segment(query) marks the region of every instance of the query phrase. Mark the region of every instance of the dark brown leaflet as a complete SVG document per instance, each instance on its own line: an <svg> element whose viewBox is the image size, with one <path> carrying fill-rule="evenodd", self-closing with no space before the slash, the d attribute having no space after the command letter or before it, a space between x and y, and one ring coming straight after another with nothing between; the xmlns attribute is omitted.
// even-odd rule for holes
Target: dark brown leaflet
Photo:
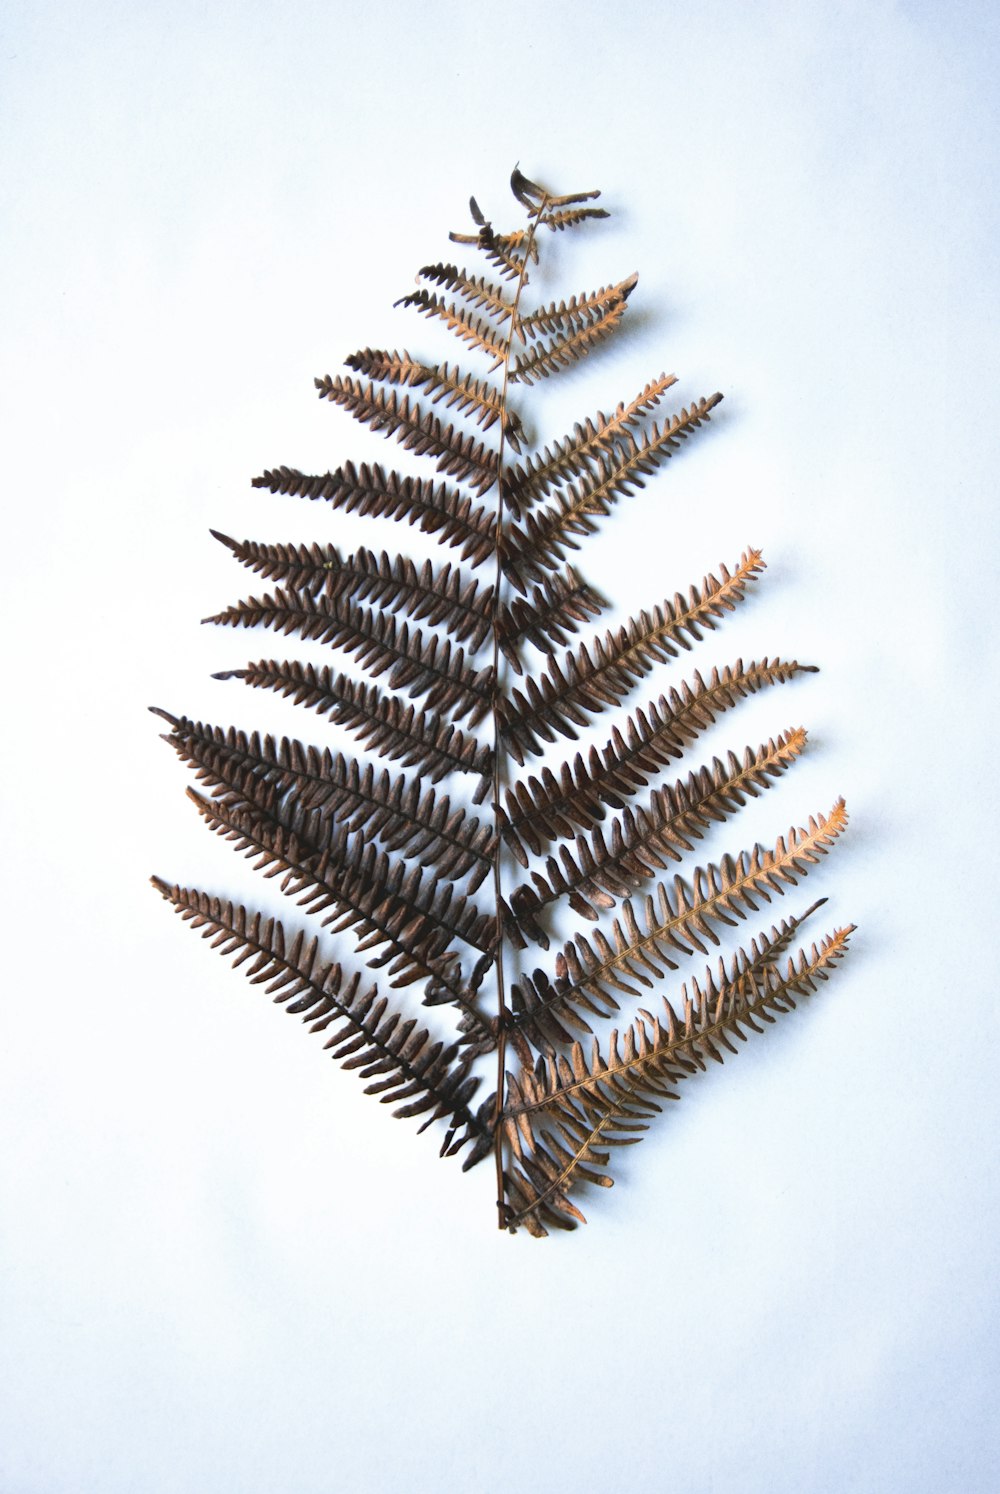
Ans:
<svg viewBox="0 0 1000 1494"><path fill-rule="evenodd" d="M539 778L522 778L506 794L506 809L501 816L503 838L522 865L528 867L528 853L541 854L547 841L573 837L575 825L587 827L605 818L607 805L619 810L669 762L682 757L688 745L725 710L767 686L785 682L814 667L775 659L713 670L707 682L697 671L692 680L627 717L623 731L616 729L603 751L591 747L586 761L579 753L556 772L544 767Z"/></svg>
<svg viewBox="0 0 1000 1494"><path fill-rule="evenodd" d="M488 874L492 864L494 837L492 828L458 808L453 810L448 797L423 786L421 779L395 775L337 753L305 746L296 740L252 737L233 728L226 730L176 718L158 710L173 729L164 737L196 772L198 778L213 788L215 798L242 794L248 772L307 810L320 809L322 817L344 827L351 834L363 829L369 839L379 836L388 850L405 853L446 880L468 879L467 891L475 891Z"/></svg>
<svg viewBox="0 0 1000 1494"><path fill-rule="evenodd" d="M266 487L273 493L284 493L327 501L335 508L365 516L403 519L460 551L462 557L477 566L494 555L493 516L458 490L430 480L422 480L392 472L386 474L380 466L346 464L335 472L310 477L293 468L281 467L253 479L253 487Z"/></svg>
<svg viewBox="0 0 1000 1494"><path fill-rule="evenodd" d="M592 191L554 195L516 170L510 182L523 225L499 232L472 199L473 232L452 235L480 264L428 263L400 304L480 357L479 369L367 346L345 359L350 374L316 379L319 395L438 467L432 479L350 462L320 475L281 465L253 479L253 487L329 503L330 512L416 527L461 560L416 560L394 550L217 537L242 565L277 587L214 614L212 623L293 633L319 650L346 650L364 678L318 659L260 660L216 675L280 694L353 734L367 758L325 744L208 725L162 711L168 741L212 797L188 790L202 818L295 900L320 931L288 933L276 918L155 878L159 893L288 1009L328 1036L333 1055L399 1116L444 1122L443 1154L494 1160L500 1225L537 1234L581 1222L577 1188L609 1184L610 1148L638 1139L679 1082L788 1010L841 960L850 930L838 930L796 954L792 948L806 911L746 945L664 1005L662 1018L641 1009L586 1052L577 1037L651 990L695 951L703 953L815 865L847 824L842 803L765 851L755 846L662 881L706 833L779 778L804 749L802 729L712 760L665 784L661 776L719 716L750 695L813 670L778 658L712 667L622 715L634 687L717 627L763 570L759 551L582 642L606 601L566 560L619 501L634 493L706 423L722 397L715 393L654 419L675 377L652 378L630 402L584 419L565 437L534 449L510 395L594 355L620 325L637 276L529 307L526 295L543 228L559 234L607 216ZM546 762L548 747L612 711L618 719L605 746ZM559 950L549 968L523 973L508 990L503 954L553 936ZM415 995L449 1034L440 1038L405 1012ZM496 1092L473 1109L483 1067L496 1074ZM365 963L385 989L362 983ZM532 774L511 768L541 757Z"/></svg>
<svg viewBox="0 0 1000 1494"><path fill-rule="evenodd" d="M425 1116L420 1131L442 1117L450 1123L441 1148L442 1155L453 1155L469 1144L472 1149L464 1165L471 1166L492 1149L493 1137L487 1122L492 1100L474 1114L468 1107L480 1083L467 1069L456 1048L435 1043L412 1022L400 1026L398 1018L383 1022L387 1003L376 999L375 987L363 991L359 972L347 979L341 967L321 961L316 938L307 945L301 932L289 941L280 922L192 889L182 889L153 878L153 884L169 903L224 955L235 954L234 966L246 965L248 979L264 988L286 1011L311 1024L310 1031L326 1033L333 1023L339 1024L325 1044L344 1067L360 1069L360 1078L372 1080L365 1092L378 1094L381 1102L396 1104L397 1117Z"/></svg>

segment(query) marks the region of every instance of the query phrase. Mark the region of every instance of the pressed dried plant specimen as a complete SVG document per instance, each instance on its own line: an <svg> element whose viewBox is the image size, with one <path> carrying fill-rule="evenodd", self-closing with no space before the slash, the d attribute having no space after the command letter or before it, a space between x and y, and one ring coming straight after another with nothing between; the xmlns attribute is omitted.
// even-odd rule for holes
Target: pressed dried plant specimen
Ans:
<svg viewBox="0 0 1000 1494"><path fill-rule="evenodd" d="M576 1198L584 1185L609 1185L611 1148L638 1140L683 1080L776 1019L837 966L853 930L842 927L797 950L799 929L820 903L752 931L744 945L674 989L675 973L804 877L846 826L843 802L775 841L678 872L710 825L726 820L793 766L806 739L799 729L664 780L702 732L743 698L811 669L793 660L765 658L699 673L627 709L636 690L735 610L764 568L757 550L612 629L586 636L606 604L569 560L612 510L709 421L718 393L656 418L675 379L660 375L610 415L594 414L549 447L531 449L528 416L532 386L589 357L620 326L638 277L530 308L526 294L544 233L578 229L605 215L592 192L555 195L515 171L511 183L523 225L500 233L472 202L473 231L450 236L483 272L446 262L426 266L402 303L452 332L480 367L417 361L404 352L365 348L346 359L347 374L315 380L320 395L436 466L427 478L349 462L318 476L284 466L254 478L254 486L424 530L450 558L418 563L403 554L217 538L274 589L226 608L209 622L295 634L353 658L364 678L331 663L265 657L222 675L294 699L358 738L362 757L161 712L170 742L208 792L188 791L203 819L270 874L316 924L312 933L192 888L152 879L166 900L290 1012L300 1016L396 1115L440 1124L443 1155L462 1154L464 1168L493 1159L500 1226L537 1235L584 1220ZM540 762L607 712L616 714L605 745ZM451 1038L436 1037L420 1020L421 1003L450 1023ZM665 985L656 1009L633 1007Z"/></svg>

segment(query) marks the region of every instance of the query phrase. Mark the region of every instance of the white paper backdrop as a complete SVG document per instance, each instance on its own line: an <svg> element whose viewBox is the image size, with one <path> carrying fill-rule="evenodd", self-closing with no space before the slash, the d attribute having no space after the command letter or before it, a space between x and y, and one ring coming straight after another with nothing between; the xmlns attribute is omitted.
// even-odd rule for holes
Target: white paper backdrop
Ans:
<svg viewBox="0 0 1000 1494"><path fill-rule="evenodd" d="M996 997L992 871L997 439L997 10L989 4L523 5L96 4L11 5L1 25L5 323L0 365L5 430L5 925L0 1178L0 1487L12 1494L97 1491L555 1490L984 1491L996 1489ZM641 273L623 338L539 404L543 440L675 369L680 402L721 387L727 395L714 427L589 542L582 569L626 611L658 600L754 543L770 564L755 598L693 664L782 651L821 664L823 672L752 703L705 743L709 752L807 724L808 758L705 853L775 835L845 793L853 825L805 891L829 897L826 925L858 921L855 950L834 983L774 1032L695 1086L618 1170L618 1187L587 1200L588 1228L541 1243L497 1234L488 1166L467 1176L365 1098L299 1029L208 951L147 889L149 872L258 900L268 893L199 823L146 705L320 739L322 724L207 676L278 646L196 624L252 587L207 533L352 542L355 531L309 505L249 490L249 476L283 462L308 470L396 454L315 398L311 380L363 345L442 349L425 323L390 306L463 223L470 191L502 222L513 162L562 190L600 185L613 219L551 249L553 296Z"/></svg>

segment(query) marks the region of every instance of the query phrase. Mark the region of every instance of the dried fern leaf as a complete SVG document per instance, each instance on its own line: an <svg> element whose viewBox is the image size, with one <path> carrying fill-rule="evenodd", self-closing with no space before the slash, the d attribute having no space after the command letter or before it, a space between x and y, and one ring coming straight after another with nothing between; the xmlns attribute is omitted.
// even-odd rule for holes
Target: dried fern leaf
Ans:
<svg viewBox="0 0 1000 1494"><path fill-rule="evenodd" d="M433 374L433 368L412 358L408 351L391 351L366 347L355 352L344 359L346 367L370 380L396 386L415 388L425 386Z"/></svg>
<svg viewBox="0 0 1000 1494"><path fill-rule="evenodd" d="M719 977L707 969L702 983L695 979L681 987L677 1013L669 998L663 997L664 1021L643 1010L623 1035L623 1048L619 1049L619 1031L611 1031L606 1059L596 1038L592 1038L589 1062L578 1039L566 1056L553 1052L540 1056L533 1069L516 1076L517 1098L505 1107L508 1120L516 1120L519 1140L532 1144L523 1117L579 1107L591 1114L633 1111L629 1129L645 1129L642 1110L659 1113L659 1099L678 1100L675 1086L683 1079L707 1069L707 1060L723 1063L723 1052L738 1053L735 1043L747 1041L746 1028L757 1033L796 1006L795 997L814 991L818 981L825 981L846 952L853 926L837 930L789 960L783 974L777 968L775 948L793 935L791 925L762 955L737 951L728 976L721 961ZM627 1089L626 1108L620 1105Z"/></svg>
<svg viewBox="0 0 1000 1494"><path fill-rule="evenodd" d="M707 1057L722 1063L722 1050L737 1053L735 1043L795 1007L795 996L814 990L818 981L825 981L846 952L853 926L837 930L790 961L783 976L770 964L756 978L745 969L718 984L709 972L704 988L692 981L692 994L682 988L683 1021L665 998L666 1023L644 1012L620 1039L617 1030L610 1034L607 1058L594 1038L589 1059L578 1041L567 1058L551 1057L508 1081L512 1100L506 1111L507 1133L520 1162L520 1205L508 1223L516 1228L530 1211L541 1226L573 1218L562 1206L577 1181L602 1182L606 1186L613 1180L595 1176L592 1169L607 1167L609 1154L594 1148L635 1142L661 1107L659 1101L679 1098L675 1085L692 1073L705 1069ZM569 1146L551 1137L552 1126ZM540 1118L546 1129L535 1132Z"/></svg>
<svg viewBox="0 0 1000 1494"><path fill-rule="evenodd" d="M520 170L519 166L515 166L510 179L511 191L519 203L529 211L529 217L536 209L537 203L544 199L549 200L545 189L525 176ZM599 196L599 193L587 193L584 198Z"/></svg>
<svg viewBox="0 0 1000 1494"><path fill-rule="evenodd" d="M329 596L365 603L446 629L454 640L477 650L489 635L493 589L465 576L449 563L437 571L428 560L419 567L406 556L360 550L344 559L334 546L268 545L250 541L237 542L213 530L212 534L246 565L269 579L288 580L291 590L312 595L323 588Z"/></svg>
<svg viewBox="0 0 1000 1494"><path fill-rule="evenodd" d="M253 860L255 867L270 876L282 875L282 889L335 933L350 928L372 968L385 967L393 988L425 983L425 1001L453 1001L478 1020L481 1015L468 999L461 979L459 942L479 952L491 950L496 919L484 915L450 886L380 852L360 834L350 837L342 830L324 826L317 812L285 811L272 797L240 802L207 800L190 788L187 793L208 825Z"/></svg>
<svg viewBox="0 0 1000 1494"><path fill-rule="evenodd" d="M710 415L717 393L655 423L671 375L652 380L630 401L577 423L565 437L520 457L527 440L512 396L588 356L618 327L638 277L531 306L524 295L543 237L607 216L594 191L555 194L514 168L510 187L525 216L512 231L497 229L470 198L473 231L450 236L486 257L486 274L444 261L425 265L402 302L487 357L486 376L404 350L363 347L346 358L347 375L315 380L319 395L438 466L433 481L352 462L318 476L281 466L255 477L254 487L326 501L336 511L415 526L466 562L463 567L376 549L217 539L275 589L206 619L231 626L265 626L346 652L390 691L309 662L264 660L218 675L277 692L326 716L403 773L320 746L190 721L162 711L168 741L210 795L188 791L204 821L329 930L352 934L361 955L395 987L413 987L451 1033L438 1041L373 989L363 994L299 938L287 951L280 923L157 882L179 911L330 1036L333 1053L401 1114L445 1121L444 1152L465 1151L467 1165L493 1152L500 1224L540 1234L584 1220L571 1195L582 1182L607 1186L610 1149L637 1140L675 1083L770 1021L834 963L841 934L780 968L807 913L783 922L683 994L684 1015L639 1016L586 1053L577 1036L676 969L681 955L703 952L822 857L847 822L843 807L776 842L664 880L712 823L725 820L784 771L802 750L803 730L709 763L668 784L652 783L724 711L758 690L791 679L809 666L772 658L697 674L610 726L607 744L530 775L510 771L608 710L617 713L636 683L699 639L740 602L762 567L758 551L746 551L739 566L581 643L580 635L606 604L566 560L619 499L636 491ZM552 934L561 941L551 970L525 974L509 989L503 956ZM474 1059L491 1053L497 1090L473 1111ZM555 914L575 913L598 926L565 944ZM529 874L511 891L506 882L508 850ZM462 773L480 817L444 781ZM469 573L491 561L490 586ZM493 748L472 733L487 720Z"/></svg>
<svg viewBox="0 0 1000 1494"><path fill-rule="evenodd" d="M509 526L504 537L503 571L509 580L523 591L526 577L533 578L546 569L555 569L564 562L568 550L578 549L577 539L597 532L597 519L608 514L616 500L644 486L646 478L694 432L704 424L723 396L719 393L701 399L660 426L654 426L639 438L630 431L623 432L614 450L598 459L596 472L580 476L569 493L558 492L555 501L537 515L527 514L522 525Z"/></svg>
<svg viewBox="0 0 1000 1494"><path fill-rule="evenodd" d="M475 505L467 495L430 480L418 479L392 472L386 474L380 466L345 464L335 472L312 477L288 466L266 471L252 480L252 487L329 502L334 508L364 516L404 520L424 532L437 535L442 543L461 548L461 557L477 566L494 555L495 518L485 509Z"/></svg>
<svg viewBox="0 0 1000 1494"><path fill-rule="evenodd" d="M557 733L575 738L574 726L586 724L588 715L600 713L606 706L619 704L642 677L701 639L703 630L714 630L717 621L744 599L747 584L764 570L759 550L748 550L733 573L723 564L721 581L711 574L703 580L701 589L692 586L688 599L679 595L629 621L627 625L566 656L560 666L554 659L538 680L527 680L527 694L513 689L501 708L502 730L508 746L519 762L544 750L538 738L554 742Z"/></svg>
<svg viewBox="0 0 1000 1494"><path fill-rule="evenodd" d="M537 184L531 181L516 168L511 177L511 189L515 197L528 211L528 217L543 220L550 215L561 216L557 210L590 202L601 196L599 189L554 196ZM587 215L600 218L610 216L604 209L589 209Z"/></svg>
<svg viewBox="0 0 1000 1494"><path fill-rule="evenodd" d="M501 367L506 354L506 336L493 322L424 288L420 288L399 299L394 305L415 309L419 314L442 321L445 327L462 342L485 355L490 362L491 369Z"/></svg>
<svg viewBox="0 0 1000 1494"><path fill-rule="evenodd" d="M425 1116L419 1132L441 1118L449 1124L440 1155L454 1155L467 1146L472 1147L464 1163L466 1170L492 1151L493 1138L486 1106L474 1113L469 1106L481 1081L457 1060L457 1048L434 1043L427 1033L393 1013L374 987L363 993L360 973L348 978L340 965L321 960L317 938L307 944L301 931L290 942L280 921L192 888L180 888L154 876L151 883L185 920L225 956L235 954L234 967L248 965L245 972L253 984L261 984L285 1010L313 1024L311 1031L324 1031L335 1021L341 1024L327 1045L344 1067L357 1069L363 1080L381 1076L365 1092L378 1094L382 1103L396 1104L395 1117Z"/></svg>
<svg viewBox="0 0 1000 1494"><path fill-rule="evenodd" d="M520 441L523 433L520 419L515 411L504 407L502 394L485 379L478 380L445 363L435 368L426 386L432 397L432 404L442 403L447 408L455 408L474 419L476 424L487 430L500 421L506 443L515 451L520 451Z"/></svg>
<svg viewBox="0 0 1000 1494"><path fill-rule="evenodd" d="M597 344L618 329L626 308L628 292L608 301L593 318L574 325L567 315L567 330L544 340L540 338L514 360L510 368L509 377L511 382L529 385L542 378L547 378L572 365L593 351ZM546 315L554 321L558 314L554 308L546 308Z"/></svg>
<svg viewBox="0 0 1000 1494"><path fill-rule="evenodd" d="M597 208L569 208L559 211L553 211L551 202L549 208L538 213L536 221L554 231L576 227L590 219L608 218L609 214L606 210Z"/></svg>
<svg viewBox="0 0 1000 1494"><path fill-rule="evenodd" d="M604 749L591 748L585 761L580 753L554 771L543 767L540 777L520 778L505 794L505 807L499 815L504 840L524 867L528 866L528 851L541 855L548 841L574 838L576 825L586 828L603 819L607 808L620 809L670 761L682 757L688 745L717 719L718 714L762 689L792 680L801 673L815 672L815 667L790 661L764 659L713 670L707 682L697 670L692 679L627 717L623 731L616 729Z"/></svg>
<svg viewBox="0 0 1000 1494"><path fill-rule="evenodd" d="M173 728L164 738L217 797L244 796L247 772L306 810L317 810L351 835L363 830L369 841L377 837L385 849L433 870L438 879L454 881L467 878L466 891L474 892L492 870L494 835L492 829L416 778L376 771L375 766L293 740L268 737L207 725L154 708Z"/></svg>
<svg viewBox="0 0 1000 1494"><path fill-rule="evenodd" d="M409 354L366 348L345 359L346 367L377 381L423 389L431 396L431 404L443 403L446 408L455 408L471 417L481 429L488 430L500 420L507 439L515 450L519 450L520 423L515 413L505 406L503 391L486 379L477 379L450 365L424 365L416 363Z"/></svg>
<svg viewBox="0 0 1000 1494"><path fill-rule="evenodd" d="M570 566L563 573L549 577L526 598L515 597L496 613L495 628L499 647L519 675L523 672L520 656L520 645L526 640L544 653L548 655L550 643L565 644L569 635L577 632L583 623L600 614L605 605L595 590L582 580Z"/></svg>
<svg viewBox="0 0 1000 1494"><path fill-rule="evenodd" d="M624 303L638 284L638 274L634 273L614 286L601 287L596 291L572 296L569 300L554 301L526 314L519 314L516 320L516 332L525 343L547 335L569 338L598 323Z"/></svg>
<svg viewBox="0 0 1000 1494"><path fill-rule="evenodd" d="M550 1009L559 1020L572 1022L577 1009L605 1016L618 1009L615 991L634 997L678 966L676 957L706 952L706 942L719 945L716 923L731 927L757 909L757 898L770 902L772 892L780 895L824 855L847 825L846 808L840 799L829 815L811 818L806 829L793 830L778 840L773 850L753 849L695 869L690 884L677 875L670 886L662 882L638 905L627 899L612 925L610 939L599 929L590 941L580 933L558 955L553 978L522 977L514 1007L531 1014Z"/></svg>
<svg viewBox="0 0 1000 1494"><path fill-rule="evenodd" d="M518 280L521 285L526 284L528 279L527 265L528 259L537 259L533 233L527 230L518 230L498 235L477 210L472 213L479 226L477 234L448 233L451 242L477 247L499 271L503 278ZM470 207L475 205L474 197L470 202Z"/></svg>
<svg viewBox="0 0 1000 1494"><path fill-rule="evenodd" d="M478 804L489 790L493 757L491 749L435 714L421 711L394 696L385 696L376 687L357 682L324 666L320 668L294 661L262 660L237 670L223 671L213 676L219 680L240 679L252 687L274 689L283 696L328 716L337 724L355 732L369 750L411 766L436 783L453 770L479 776L481 781L474 797Z"/></svg>
<svg viewBox="0 0 1000 1494"><path fill-rule="evenodd" d="M332 571L343 563L335 546L318 544L302 545L278 543L264 543L248 540L239 541L212 528L211 535L231 551L235 558L250 570L268 580L285 582L297 590L314 592L327 586Z"/></svg>
<svg viewBox="0 0 1000 1494"><path fill-rule="evenodd" d="M440 262L420 268L417 277L458 295L474 310L484 310L502 330L509 322L515 303L506 296L503 287L481 276L476 277L467 271L454 265Z"/></svg>
<svg viewBox="0 0 1000 1494"><path fill-rule="evenodd" d="M592 1036L593 1030L582 1013L584 1009L600 1018L609 1014L606 1006L584 999L574 1008L559 1009L558 995L542 970L535 970L532 979L518 988L515 1012L508 1035L518 1054L522 1072L530 1071L543 1057L547 1061L559 1047L568 1047L578 1040L575 1034L581 1031ZM756 934L747 949L739 948L728 964L720 954L717 967L719 982L750 976L758 980L786 954L802 926L827 900L821 897L801 913L786 918L766 932ZM618 1010L615 1002L609 1010Z"/></svg>
<svg viewBox="0 0 1000 1494"><path fill-rule="evenodd" d="M248 598L204 620L221 625L250 627L260 625L347 650L376 677L388 672L390 688L406 690L411 697L424 696L427 709L443 707L458 720L468 716L474 725L488 711L492 685L492 668L474 669L467 665L464 651L431 635L426 641L419 630L411 634L406 624L399 626L390 614L357 606L345 598L284 589L262 598Z"/></svg>
<svg viewBox="0 0 1000 1494"><path fill-rule="evenodd" d="M640 419L656 408L665 391L677 382L675 375L663 375L648 383L629 404L620 403L611 417L599 412L576 426L572 435L565 437L527 459L524 464L510 469L506 475L505 486L513 491L520 510L525 511L549 493L554 486L568 484L572 478L592 471L597 458L612 456L615 452L617 439L622 432L635 429Z"/></svg>
<svg viewBox="0 0 1000 1494"><path fill-rule="evenodd" d="M320 397L346 408L356 419L388 437L394 435L403 447L419 455L428 454L437 458L437 470L444 474L469 483L481 495L496 483L499 470L498 454L439 420L437 416L411 403L408 395L401 397L395 389L379 390L370 382L342 376L315 380Z"/></svg>
<svg viewBox="0 0 1000 1494"><path fill-rule="evenodd" d="M563 847L558 860L549 856L543 873L533 870L530 884L523 884L511 894L510 905L524 932L547 947L548 940L537 921L543 910L565 896L576 913L592 921L673 861L680 862L713 823L722 823L751 798L755 798L795 761L805 747L806 731L799 729L770 740L754 751L747 746L742 760L730 751L728 765L717 759L682 780L655 790L646 809L626 810L609 825L607 837L596 827L588 837L576 836L574 853Z"/></svg>
<svg viewBox="0 0 1000 1494"><path fill-rule="evenodd" d="M407 556L389 556L384 550L378 558L371 551L359 550L353 554L331 578L331 590L361 602L445 629L456 642L466 644L472 652L479 649L490 634L489 619L492 611L493 589L465 576L450 563L438 570L427 560L419 568Z"/></svg>

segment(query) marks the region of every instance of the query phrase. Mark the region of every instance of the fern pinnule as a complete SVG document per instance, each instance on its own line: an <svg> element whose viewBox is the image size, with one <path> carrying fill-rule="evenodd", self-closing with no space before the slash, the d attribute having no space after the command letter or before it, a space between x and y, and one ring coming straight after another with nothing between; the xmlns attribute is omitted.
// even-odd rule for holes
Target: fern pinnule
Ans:
<svg viewBox="0 0 1000 1494"><path fill-rule="evenodd" d="M605 604L593 588L579 577L571 566L562 573L548 578L527 597L514 597L496 612L495 630L500 649L517 674L524 672L520 656L520 646L524 640L531 643L542 652L547 654L551 643L565 645L583 623L603 612Z"/></svg>

